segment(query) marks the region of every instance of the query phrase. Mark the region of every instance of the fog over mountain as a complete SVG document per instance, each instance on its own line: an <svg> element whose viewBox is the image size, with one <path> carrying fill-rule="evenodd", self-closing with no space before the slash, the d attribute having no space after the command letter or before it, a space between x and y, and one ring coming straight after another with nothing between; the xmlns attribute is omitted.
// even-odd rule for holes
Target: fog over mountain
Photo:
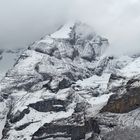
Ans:
<svg viewBox="0 0 140 140"><path fill-rule="evenodd" d="M109 39L110 45L109 53L115 52L115 54L130 53L137 53L140 49L140 42L139 38L140 34L140 0L116 0L118 1L110 0L60 0L62 1L54 0L10 0L0 0L0 15L1 19L0 26L0 48L6 48L21 47L25 46L29 44L33 41L48 33L52 32L62 24L63 24L68 20L81 20L89 24L93 27L96 32Z"/></svg>
<svg viewBox="0 0 140 140"><path fill-rule="evenodd" d="M140 2L136 0L47 0L0 0L0 139L3 140L140 140L140 61L140 43L139 39L140 33Z"/></svg>
<svg viewBox="0 0 140 140"><path fill-rule="evenodd" d="M80 19L84 20L89 24L93 26L95 30L109 39L111 45L110 50L111 54L112 52L119 53L137 53L140 49L140 42L139 38L140 34L140 1L138 0L116 0L118 1L110 0L105 0L107 1L101 0L77 0L76 10L74 11Z"/></svg>

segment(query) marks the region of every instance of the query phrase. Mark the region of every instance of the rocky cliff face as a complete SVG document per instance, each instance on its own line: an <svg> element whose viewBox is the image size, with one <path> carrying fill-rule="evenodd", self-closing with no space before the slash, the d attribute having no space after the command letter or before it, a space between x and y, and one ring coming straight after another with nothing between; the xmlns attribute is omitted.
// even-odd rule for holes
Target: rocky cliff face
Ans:
<svg viewBox="0 0 140 140"><path fill-rule="evenodd" d="M140 61L138 57L123 56L118 58L107 56L104 54L109 45L108 40L96 34L91 27L85 24L78 22L80 23L69 23L65 25L55 33L46 36L40 40L35 42L31 45L23 52L14 66L0 82L0 120L1 136L2 140L48 140L52 139L56 140L60 139L61 140L92 140L107 139L112 131L114 131L118 128L122 129L122 126L126 128L130 126L136 127L136 123L120 123L127 121L127 116L139 123L138 113L139 115L139 84L138 79L139 69L138 64ZM136 113L131 113L132 110ZM133 69L135 65L135 70Z"/></svg>

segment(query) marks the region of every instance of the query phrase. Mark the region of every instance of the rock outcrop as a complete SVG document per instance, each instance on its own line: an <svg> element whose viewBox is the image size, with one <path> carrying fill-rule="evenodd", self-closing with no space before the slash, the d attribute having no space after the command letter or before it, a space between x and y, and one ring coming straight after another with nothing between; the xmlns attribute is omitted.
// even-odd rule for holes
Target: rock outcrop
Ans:
<svg viewBox="0 0 140 140"><path fill-rule="evenodd" d="M127 81L126 84L122 85L122 87L118 87L118 90L115 95L114 93L110 98L106 106L104 106L104 107L101 111L101 112L105 112L120 113L127 113L131 111L140 107L140 89L139 84L140 86L140 81L139 76L137 77L135 77ZM118 77L118 79L122 78L124 77Z"/></svg>

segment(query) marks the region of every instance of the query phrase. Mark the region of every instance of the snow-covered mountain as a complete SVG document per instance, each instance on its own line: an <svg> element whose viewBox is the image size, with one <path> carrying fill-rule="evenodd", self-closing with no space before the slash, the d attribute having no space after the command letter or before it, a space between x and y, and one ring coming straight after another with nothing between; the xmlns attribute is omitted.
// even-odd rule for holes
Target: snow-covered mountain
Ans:
<svg viewBox="0 0 140 140"><path fill-rule="evenodd" d="M31 45L21 55L12 69L8 71L6 75L0 82L0 126L1 130L0 135L2 140L113 140L138 140L140 136L139 132L140 128L140 108L139 110L140 102L140 75L140 57L136 56L122 56L118 57L108 56L105 53L109 46L108 40L96 34L93 29L89 26L80 22L73 23L69 22L54 33L46 36L40 40L35 42Z"/></svg>

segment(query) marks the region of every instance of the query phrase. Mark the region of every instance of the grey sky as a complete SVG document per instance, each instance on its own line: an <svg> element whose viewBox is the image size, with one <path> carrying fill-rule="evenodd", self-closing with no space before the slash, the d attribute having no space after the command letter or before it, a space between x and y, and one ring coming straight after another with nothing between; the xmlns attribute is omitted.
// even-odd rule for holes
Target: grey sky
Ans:
<svg viewBox="0 0 140 140"><path fill-rule="evenodd" d="M22 47L41 37L47 33L51 32L60 24L64 22L66 16L66 12L68 4L67 0L0 0L0 48Z"/></svg>
<svg viewBox="0 0 140 140"><path fill-rule="evenodd" d="M32 42L33 41L38 39L44 35L55 30L59 25L63 24L67 20L76 19L81 20L91 25L95 30L95 31L109 39L111 46L108 52L110 53L114 52L119 54L122 53L127 53L140 52L140 2L139 0L0 0L0 47L8 47L8 48L24 46Z"/></svg>
<svg viewBox="0 0 140 140"><path fill-rule="evenodd" d="M76 14L75 15L83 21L84 21L91 25L99 34L104 36L109 39L110 43L110 48L107 53L123 54L140 53L140 0L76 0L75 11L73 10Z"/></svg>

